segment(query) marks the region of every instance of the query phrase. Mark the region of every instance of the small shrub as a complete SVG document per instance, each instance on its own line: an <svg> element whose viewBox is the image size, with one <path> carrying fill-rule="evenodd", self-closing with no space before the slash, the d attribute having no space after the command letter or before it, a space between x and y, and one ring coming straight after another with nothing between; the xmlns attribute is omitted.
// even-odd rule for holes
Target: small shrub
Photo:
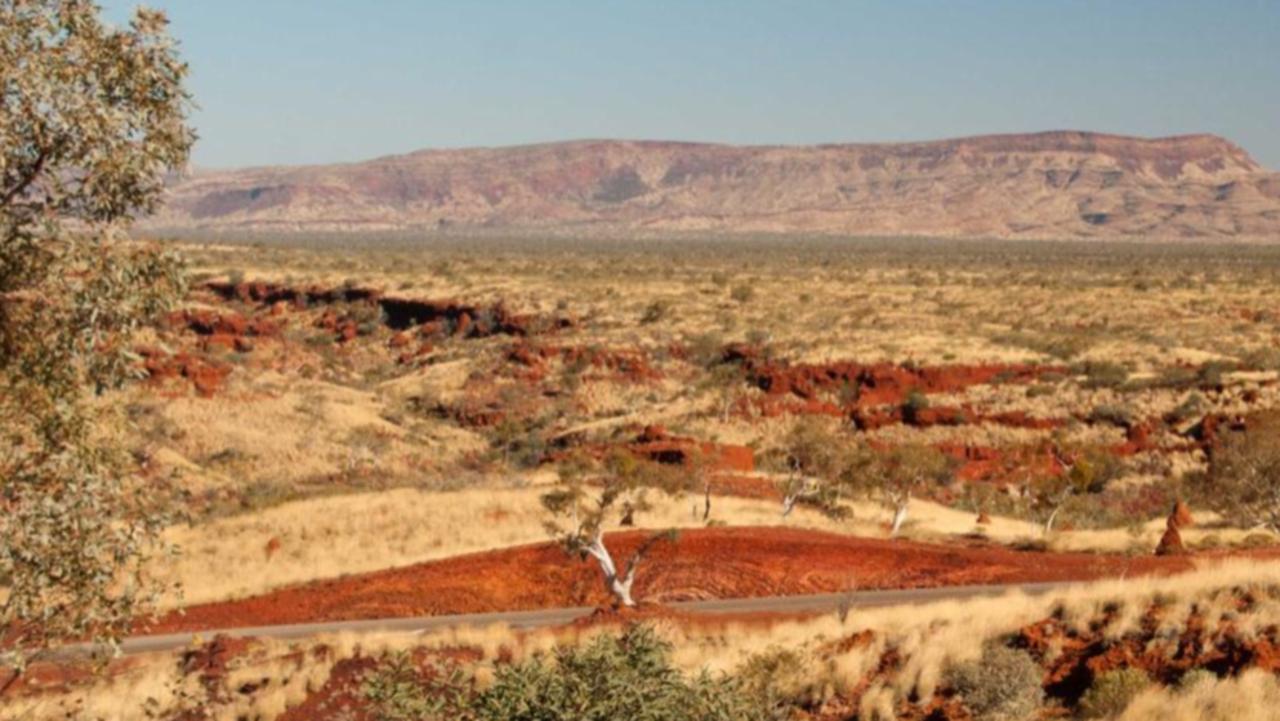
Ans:
<svg viewBox="0 0 1280 721"><path fill-rule="evenodd" d="M1050 396L1056 392L1056 386L1045 383L1038 383L1027 387L1025 394L1028 399Z"/></svg>
<svg viewBox="0 0 1280 721"><path fill-rule="evenodd" d="M1081 698L1079 704L1081 714L1086 718L1108 718L1116 716L1123 712L1136 696L1151 685L1151 681L1145 672L1136 668L1122 668L1106 672L1095 678L1094 682Z"/></svg>
<svg viewBox="0 0 1280 721"><path fill-rule="evenodd" d="M1129 371L1119 364L1107 362L1090 362L1085 364L1084 371L1086 378L1082 386L1087 389L1108 388L1116 388L1121 386L1129 379Z"/></svg>
<svg viewBox="0 0 1280 721"><path fill-rule="evenodd" d="M910 424L914 424L918 419L920 412L929 407L929 402L926 396L917 390L912 390L907 395L902 405L902 413L904 422Z"/></svg>
<svg viewBox="0 0 1280 721"><path fill-rule="evenodd" d="M1243 357L1241 362L1244 367L1254 370L1262 371L1271 370L1280 370L1280 349L1270 348L1258 348L1248 353Z"/></svg>
<svg viewBox="0 0 1280 721"><path fill-rule="evenodd" d="M741 284L732 288L730 292L731 299L739 303L744 304L754 299L755 291L752 286L745 284Z"/></svg>
<svg viewBox="0 0 1280 721"><path fill-rule="evenodd" d="M791 710L797 706L811 705L822 700L822 682L805 662L804 658L792 649L772 648L764 652L752 656L734 672L745 695L751 700L753 707L761 709L766 719L781 721L792 717Z"/></svg>
<svg viewBox="0 0 1280 721"><path fill-rule="evenodd" d="M1087 419L1089 423L1094 424L1103 423L1124 428L1129 427L1134 421L1134 413L1126 407L1114 405L1104 404L1092 409Z"/></svg>
<svg viewBox="0 0 1280 721"><path fill-rule="evenodd" d="M749 345L760 347L765 356L768 357L774 352L769 346L772 337L770 332L764 329L758 328L753 328L746 334L746 340Z"/></svg>
<svg viewBox="0 0 1280 721"><path fill-rule="evenodd" d="M647 305L642 314L640 321L643 324L652 324L668 318L672 309L672 305L670 301L660 299L654 301Z"/></svg>
<svg viewBox="0 0 1280 721"><path fill-rule="evenodd" d="M718 364L722 360L725 342L723 338L719 333L711 332L706 332L693 337L686 342L687 354L690 361L704 368L709 368Z"/></svg>
<svg viewBox="0 0 1280 721"><path fill-rule="evenodd" d="M1276 543L1276 537L1268 533L1257 532L1250 533L1243 538L1238 545L1243 548L1249 549L1269 547Z"/></svg>
<svg viewBox="0 0 1280 721"><path fill-rule="evenodd" d="M1175 424L1180 423L1203 416L1209 407L1208 403L1201 394L1193 392L1185 398L1181 404L1166 414L1165 421Z"/></svg>
<svg viewBox="0 0 1280 721"><path fill-rule="evenodd" d="M1225 374L1235 370L1235 365L1231 363L1219 361L1213 361L1206 364L1199 369L1197 373L1197 378L1199 385L1203 388L1214 388L1221 387L1225 381Z"/></svg>
<svg viewBox="0 0 1280 721"><path fill-rule="evenodd" d="M1178 689L1181 691L1191 691L1202 684L1209 683L1216 683L1219 677L1214 672L1201 668L1195 668L1186 672L1178 681Z"/></svg>
<svg viewBox="0 0 1280 721"><path fill-rule="evenodd" d="M1020 721L1033 717L1042 704L1044 694L1042 686L1043 671L1031 656L1023 651L992 643L984 649L980 659L952 666L946 670L945 680L957 693L977 721Z"/></svg>

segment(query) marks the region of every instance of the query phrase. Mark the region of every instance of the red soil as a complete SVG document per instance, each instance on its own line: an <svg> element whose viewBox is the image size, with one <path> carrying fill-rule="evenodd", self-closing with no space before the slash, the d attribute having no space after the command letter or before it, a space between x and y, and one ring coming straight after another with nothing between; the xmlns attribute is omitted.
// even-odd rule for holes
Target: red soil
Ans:
<svg viewBox="0 0 1280 721"><path fill-rule="evenodd" d="M855 586L860 589L934 587L947 585L1092 579L1127 574L1174 573L1192 567L1186 557L1132 558L1104 555L1020 552L996 547L950 546L862 538L781 528L710 528L686 531L673 543L658 544L646 559L637 578L636 598L657 602L697 599L836 592ZM407 567L311 583L237 601L198 605L163 618L150 627L150 632L173 632L214 628L349 619L485 612L609 604L596 566L568 557L555 545L540 544L428 562ZM624 558L647 536L646 532L611 533L607 541L615 557Z"/></svg>

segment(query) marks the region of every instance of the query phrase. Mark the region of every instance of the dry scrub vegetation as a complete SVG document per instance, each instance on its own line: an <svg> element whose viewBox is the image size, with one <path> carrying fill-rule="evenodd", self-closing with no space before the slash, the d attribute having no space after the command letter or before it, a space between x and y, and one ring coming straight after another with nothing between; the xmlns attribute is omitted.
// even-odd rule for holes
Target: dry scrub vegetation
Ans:
<svg viewBox="0 0 1280 721"><path fill-rule="evenodd" d="M1174 718L1241 721L1270 718L1269 702L1278 695L1275 617L1280 608L1280 570L1273 564L1233 562L1166 579L1132 579L1080 585L1048 597L1010 594L1003 597L880 609L808 618L690 619L657 612L639 619L671 647L665 658L683 673L731 679L736 689L766 711L760 718L879 719L912 718L1053 718L1055 709L1128 720ZM119 666L105 677L20 697L3 718L129 718L144 704L155 718L175 718L182 709L200 708L207 718L366 718L342 715L342 708L371 710L370 679L395 670L398 662L406 695L417 685L440 690L431 669L455 668L470 688L487 689L509 669L563 646L581 646L600 636L616 636L632 621L608 617L565 629L522 632L503 627L461 628L421 635L365 634L310 639L303 643L211 641L182 654L144 657ZM1011 694L1012 676L984 677L1002 653L1033 670L1029 687ZM1001 715L1018 707L1027 715Z"/></svg>
<svg viewBox="0 0 1280 721"><path fill-rule="evenodd" d="M560 241L480 239L419 249L395 238L361 251L275 246L208 245L190 248L197 287L210 280L226 291L196 290L187 316L155 332L153 382L126 390L138 457L150 475L179 478L194 524L171 530L185 557L158 573L184 581L188 600L205 601L258 592L277 585L546 539L536 497L553 478L556 459L570 449L630 444L646 426L659 425L677 437L750 448L757 461L752 469L732 469L760 499L717 498L705 521L688 512L700 491L661 500L636 523L655 528L715 523L770 526L781 522L768 489L787 483L786 446L798 423L817 423L830 443L933 448L948 457L954 482L926 489L912 505L904 533L933 541L977 534L997 542L1072 550L1150 552L1174 498L1195 496L1215 432L1278 405L1280 305L1274 291L1280 256L1267 248L1221 248L851 241L617 244L585 250ZM1105 459L1105 483L1053 503L1037 484L1054 471L1053 447ZM1183 544L1200 549L1265 542L1265 530L1196 508L1197 526L1180 531ZM444 309L433 337L351 290L468 308L470 331ZM878 535L887 513L871 497L847 499L853 519L836 523L805 507L788 525ZM918 371L924 394L835 374L840 362ZM255 284L281 289L328 289L328 296L298 302L258 300L234 289ZM475 330L495 309L528 317L517 330ZM235 578L216 578L202 571L211 558L238 559ZM947 377L950 368L1004 368L972 381ZM732 347L756 348L749 364L723 362ZM250 319L250 329L216 327L224 314ZM202 363L219 367L212 380L201 380ZM1051 535L1042 532L1051 506L1057 510ZM173 370L185 348L197 359ZM1040 370L1022 378L1011 363Z"/></svg>

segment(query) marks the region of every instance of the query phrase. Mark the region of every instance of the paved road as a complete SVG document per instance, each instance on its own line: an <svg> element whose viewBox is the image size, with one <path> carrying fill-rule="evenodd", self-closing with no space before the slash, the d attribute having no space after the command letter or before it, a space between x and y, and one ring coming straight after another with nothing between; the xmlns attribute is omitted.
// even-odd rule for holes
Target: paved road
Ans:
<svg viewBox="0 0 1280 721"><path fill-rule="evenodd" d="M594 612L590 606L523 611L312 623L208 630L202 632L130 637L122 643L123 653L132 654L171 650L189 646L196 635L207 640L217 634L291 639L330 633L383 631L420 632L451 627L503 624L522 629L565 624ZM921 589L862 591L846 594L829 594L674 602L667 605L680 611L705 614L766 612L777 613L808 613L833 611L845 604L852 609L918 604L949 600L957 600L1015 592L1038 595L1066 588L1071 583L1033 583L1027 584L962 586ZM64 650L83 653L92 649L82 645Z"/></svg>

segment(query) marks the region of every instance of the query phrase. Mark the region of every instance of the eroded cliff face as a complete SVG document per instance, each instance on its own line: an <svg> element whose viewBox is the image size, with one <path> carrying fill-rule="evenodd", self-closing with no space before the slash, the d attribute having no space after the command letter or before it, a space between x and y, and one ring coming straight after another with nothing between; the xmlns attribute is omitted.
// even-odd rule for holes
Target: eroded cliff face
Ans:
<svg viewBox="0 0 1280 721"><path fill-rule="evenodd" d="M997 135L919 143L800 146L731 146L669 142L585 141L492 149L432 150L344 165L246 169L192 174L173 185L167 209L148 224L163 229L342 230L434 230L443 228L638 229L1050 238L1280 238L1280 175L1265 170L1234 144L1211 134L1145 139L1082 132L1063 131L1020 135Z"/></svg>

